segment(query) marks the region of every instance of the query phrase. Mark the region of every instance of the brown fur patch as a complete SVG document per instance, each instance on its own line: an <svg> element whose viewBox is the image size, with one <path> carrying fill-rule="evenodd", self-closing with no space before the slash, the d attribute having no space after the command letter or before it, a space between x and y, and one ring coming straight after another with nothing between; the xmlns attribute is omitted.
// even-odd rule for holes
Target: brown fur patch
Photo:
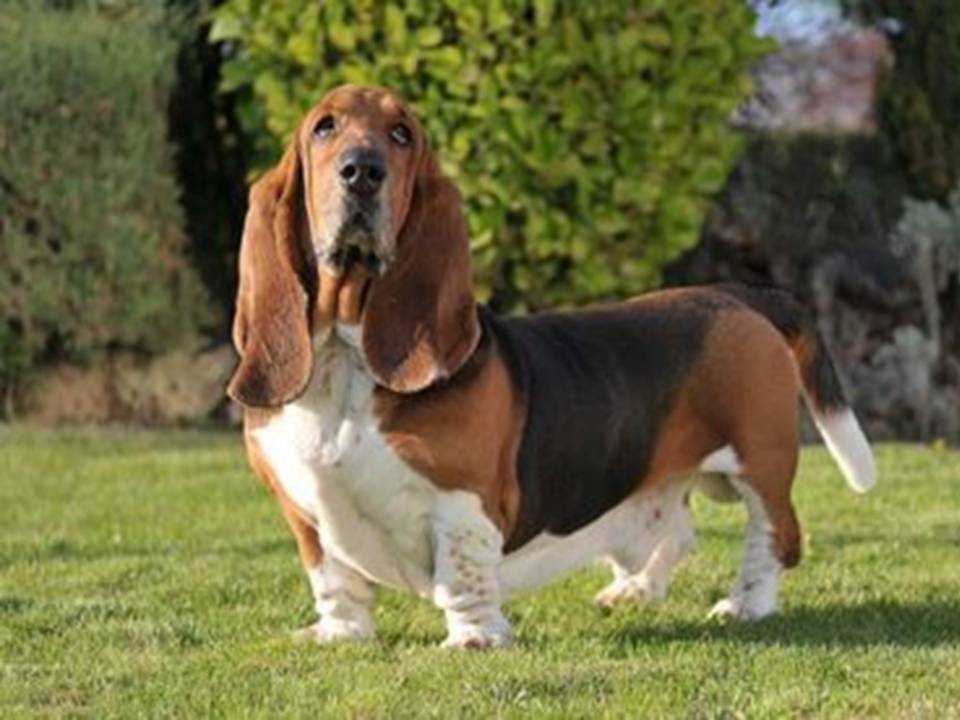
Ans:
<svg viewBox="0 0 960 720"><path fill-rule="evenodd" d="M404 396L382 391L378 393L376 412L381 421L381 429L390 445L402 459L441 488L466 490L479 495L486 513L507 537L515 523L519 499L516 471L516 458L522 419L512 383L502 359L486 347L450 382L411 396Z"/></svg>

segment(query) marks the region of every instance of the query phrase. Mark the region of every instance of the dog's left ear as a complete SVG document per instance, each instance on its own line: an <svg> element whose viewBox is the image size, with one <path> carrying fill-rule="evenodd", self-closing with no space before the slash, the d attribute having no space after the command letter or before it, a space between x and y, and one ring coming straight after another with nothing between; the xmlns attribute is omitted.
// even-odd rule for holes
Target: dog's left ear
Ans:
<svg viewBox="0 0 960 720"><path fill-rule="evenodd" d="M377 383L399 393L414 393L455 374L475 350L481 334L473 292L469 241L459 193L454 185L440 173L432 156L425 150L415 182L409 209L397 240L397 255L384 276L374 281L362 315L363 349L370 371Z"/></svg>

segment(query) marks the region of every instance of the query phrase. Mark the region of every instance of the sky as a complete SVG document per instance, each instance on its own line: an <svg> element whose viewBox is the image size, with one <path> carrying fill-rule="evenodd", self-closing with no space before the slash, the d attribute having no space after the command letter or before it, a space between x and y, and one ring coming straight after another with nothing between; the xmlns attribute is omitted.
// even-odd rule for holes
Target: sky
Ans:
<svg viewBox="0 0 960 720"><path fill-rule="evenodd" d="M811 44L819 44L837 32L843 32L853 28L854 24L843 16L838 0L747 0L758 14L756 33L760 36L775 38L781 42L801 42Z"/></svg>

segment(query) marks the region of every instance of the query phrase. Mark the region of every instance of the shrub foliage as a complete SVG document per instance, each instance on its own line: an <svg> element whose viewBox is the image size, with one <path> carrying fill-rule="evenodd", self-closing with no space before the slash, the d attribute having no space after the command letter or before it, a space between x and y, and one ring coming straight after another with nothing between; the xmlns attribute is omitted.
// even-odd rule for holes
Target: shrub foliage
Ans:
<svg viewBox="0 0 960 720"><path fill-rule="evenodd" d="M191 331L203 319L202 289L182 259L181 218L166 139L166 104L172 80L176 42L157 22L158 16L147 10L109 19L88 10L46 10L17 2L0 10L0 331L0 387L10 388L27 368L51 358L87 359L108 348L123 347L150 351L165 347Z"/></svg>
<svg viewBox="0 0 960 720"><path fill-rule="evenodd" d="M901 29L894 39L895 62L886 77L881 90L879 113L882 131L911 180L911 194L945 201L960 178L960 4L953 0L861 0L858 6L863 14L872 19L891 17L899 21Z"/></svg>
<svg viewBox="0 0 960 720"><path fill-rule="evenodd" d="M304 112L328 90L343 82L382 84L396 90L414 105L439 150L445 170L458 182L466 200L481 293L502 308L536 308L632 294L657 283L660 266L694 242L710 196L722 186L739 145L727 122L730 111L750 88L746 68L767 46L752 36L752 18L745 3L708 0L608 0L588 3L571 0L413 0L404 4L371 0L291 1L228 0L216 10L211 37L233 54L224 67L223 89L247 94L242 121L257 143L260 168L272 163Z"/></svg>

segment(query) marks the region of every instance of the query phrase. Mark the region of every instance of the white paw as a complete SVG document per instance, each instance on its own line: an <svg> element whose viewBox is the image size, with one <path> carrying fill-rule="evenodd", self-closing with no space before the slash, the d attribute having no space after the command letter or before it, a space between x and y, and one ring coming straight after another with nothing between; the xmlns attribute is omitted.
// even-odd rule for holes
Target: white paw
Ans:
<svg viewBox="0 0 960 720"><path fill-rule="evenodd" d="M450 628L448 636L442 644L443 648L485 649L506 647L512 644L513 638L512 630L506 620L502 620L483 625L465 624Z"/></svg>
<svg viewBox="0 0 960 720"><path fill-rule="evenodd" d="M295 642L312 642L320 644L326 644L340 642L357 642L371 640L374 635L373 630L360 623L342 621L325 618L312 625L293 632L293 638Z"/></svg>
<svg viewBox="0 0 960 720"><path fill-rule="evenodd" d="M744 597L735 596L718 601L708 613L708 619L750 621L757 620L775 613L776 608L762 608L752 604Z"/></svg>
<svg viewBox="0 0 960 720"><path fill-rule="evenodd" d="M667 586L665 582L657 582L643 573L620 580L615 580L597 594L594 598L595 605L602 608L611 608L619 604L633 603L648 603L664 601L667 593Z"/></svg>

